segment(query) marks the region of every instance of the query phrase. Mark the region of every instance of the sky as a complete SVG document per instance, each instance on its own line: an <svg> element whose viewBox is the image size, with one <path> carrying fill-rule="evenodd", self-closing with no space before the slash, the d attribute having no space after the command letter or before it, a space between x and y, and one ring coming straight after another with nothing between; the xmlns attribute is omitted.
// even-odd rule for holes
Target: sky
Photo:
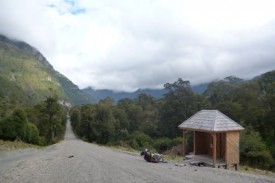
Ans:
<svg viewBox="0 0 275 183"><path fill-rule="evenodd" d="M41 1L35 0L0 0L0 33L11 38L24 41L35 47L43 54L56 70L64 75L81 88L90 86L95 89L111 89L117 91L133 91L139 88L163 88L164 83L172 83L179 78L190 81L192 86L224 78L231 75L246 79L250 79L265 72L275 70L275 0L269 0L137 0L45 0Z"/></svg>

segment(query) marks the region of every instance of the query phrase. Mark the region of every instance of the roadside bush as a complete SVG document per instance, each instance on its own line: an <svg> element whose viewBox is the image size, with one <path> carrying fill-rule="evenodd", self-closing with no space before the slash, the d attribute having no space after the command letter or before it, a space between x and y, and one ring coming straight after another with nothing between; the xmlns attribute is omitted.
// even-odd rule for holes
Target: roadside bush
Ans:
<svg viewBox="0 0 275 183"><path fill-rule="evenodd" d="M45 137L39 137L39 141L38 145L44 146L48 145L46 143Z"/></svg>
<svg viewBox="0 0 275 183"><path fill-rule="evenodd" d="M127 129L122 129L120 130L119 131L117 137L117 139L121 140L125 140L129 139L129 133Z"/></svg>
<svg viewBox="0 0 275 183"><path fill-rule="evenodd" d="M1 133L2 133L0 138L4 139L5 140L14 140L18 137L22 140L24 140L26 135L27 118L25 113L23 110L19 109L18 109L14 111L11 116L8 117L1 122Z"/></svg>
<svg viewBox="0 0 275 183"><path fill-rule="evenodd" d="M118 146L125 147L129 147L129 146L125 141L119 140L117 141L111 141L106 144L109 146Z"/></svg>
<svg viewBox="0 0 275 183"><path fill-rule="evenodd" d="M28 119L26 113L21 109L16 109L12 114L5 119L0 122L0 138L6 140L13 140L11 141L18 139L28 143L35 144L43 145L45 144L43 139L40 139L39 135L39 131L36 125L32 123L28 122Z"/></svg>
<svg viewBox="0 0 275 183"><path fill-rule="evenodd" d="M183 155L182 151L183 153L182 148L182 144L177 144L179 145L174 146L170 149L162 153L169 155L176 156L182 156Z"/></svg>
<svg viewBox="0 0 275 183"><path fill-rule="evenodd" d="M39 131L37 127L33 124L31 123L27 123L26 134L25 141L29 143L35 144L39 144L40 143L39 140Z"/></svg>
<svg viewBox="0 0 275 183"><path fill-rule="evenodd" d="M139 149L139 145L135 139L134 139L130 141L129 144L133 149Z"/></svg>
<svg viewBox="0 0 275 183"><path fill-rule="evenodd" d="M249 165L254 166L261 168L269 169L272 165L273 164L273 160L270 152L266 150L261 150L263 151L257 151L259 152L252 151L248 153L247 152L247 157L249 160Z"/></svg>
<svg viewBox="0 0 275 183"><path fill-rule="evenodd" d="M149 136L144 133L139 131L135 131L131 136L133 140L135 140L138 146L137 148L144 147L152 147L152 141L150 137L151 136ZM132 145L131 146L134 148Z"/></svg>
<svg viewBox="0 0 275 183"><path fill-rule="evenodd" d="M164 137L165 138L160 138L155 140L154 145L154 146L158 152L162 152L168 150L169 146L170 148L170 143L171 139Z"/></svg>
<svg viewBox="0 0 275 183"><path fill-rule="evenodd" d="M241 162L248 165L259 168L263 168L268 169L272 168L274 161L271 154L268 150L266 145L263 141L259 133L251 130L247 130L247 131L241 133L240 144L240 150Z"/></svg>
<svg viewBox="0 0 275 183"><path fill-rule="evenodd" d="M163 152L168 150L175 146L177 146L177 145L182 143L182 139L183 138L179 137L172 139L165 137L161 138L155 140L153 145L158 152Z"/></svg>

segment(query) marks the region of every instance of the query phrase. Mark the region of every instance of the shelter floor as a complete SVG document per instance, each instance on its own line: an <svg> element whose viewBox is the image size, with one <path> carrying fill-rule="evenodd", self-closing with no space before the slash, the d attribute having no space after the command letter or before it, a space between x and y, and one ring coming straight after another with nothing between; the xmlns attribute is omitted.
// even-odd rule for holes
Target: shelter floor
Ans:
<svg viewBox="0 0 275 183"><path fill-rule="evenodd" d="M208 155L186 155L185 157L185 161L189 162L190 164L195 165L205 164L209 166L213 166L214 167L213 159L214 158ZM226 166L226 164L224 160L222 159L216 159L216 167L222 166Z"/></svg>

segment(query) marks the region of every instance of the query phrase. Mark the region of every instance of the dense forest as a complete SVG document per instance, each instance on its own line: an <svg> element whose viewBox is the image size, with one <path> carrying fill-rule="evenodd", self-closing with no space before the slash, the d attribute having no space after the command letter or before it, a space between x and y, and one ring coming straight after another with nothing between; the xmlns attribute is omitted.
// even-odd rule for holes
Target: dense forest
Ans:
<svg viewBox="0 0 275 183"><path fill-rule="evenodd" d="M178 148L178 153L180 152L181 136L181 130L179 130L178 125L190 117L201 109L217 109L242 125L246 130L241 133L240 148L241 163L259 168L270 169L274 171L275 149L275 70L248 81L232 76L228 77L223 80L217 81L210 83L206 91L202 94L195 94L191 88L190 82L179 79L173 83L168 83L163 86L169 91L162 99L156 99L150 95L140 94L136 99L121 99L115 104L113 99L108 97L102 100L97 104L90 104L72 107L70 112L72 125L75 132L79 137L87 141L96 143L131 147L137 149L144 147L150 148L162 153L170 151ZM192 151L192 140L186 138L189 145L189 151Z"/></svg>
<svg viewBox="0 0 275 183"><path fill-rule="evenodd" d="M52 144L58 141L63 138L65 130L65 126L67 119L67 109L59 103L58 97L55 95L53 95L48 97L43 101L34 105L21 104L13 98L0 98L0 139L9 140L17 140L33 144L42 145L47 145Z"/></svg>

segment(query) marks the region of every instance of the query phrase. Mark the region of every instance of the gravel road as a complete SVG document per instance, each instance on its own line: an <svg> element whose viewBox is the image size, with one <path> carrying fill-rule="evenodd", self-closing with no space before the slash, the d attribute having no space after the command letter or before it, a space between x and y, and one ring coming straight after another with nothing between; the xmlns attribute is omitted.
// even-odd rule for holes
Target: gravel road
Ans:
<svg viewBox="0 0 275 183"><path fill-rule="evenodd" d="M209 167L177 166L173 163L155 164L145 162L142 157L135 154L121 151L84 142L75 137L68 122L65 139L59 143L43 149L31 149L15 151L7 153L0 153L0 183L7 183L15 182L22 183L75 183L79 182L100 183L163 183L214 182L233 182L248 183L275 182L274 178L243 173L229 170L209 168Z"/></svg>

